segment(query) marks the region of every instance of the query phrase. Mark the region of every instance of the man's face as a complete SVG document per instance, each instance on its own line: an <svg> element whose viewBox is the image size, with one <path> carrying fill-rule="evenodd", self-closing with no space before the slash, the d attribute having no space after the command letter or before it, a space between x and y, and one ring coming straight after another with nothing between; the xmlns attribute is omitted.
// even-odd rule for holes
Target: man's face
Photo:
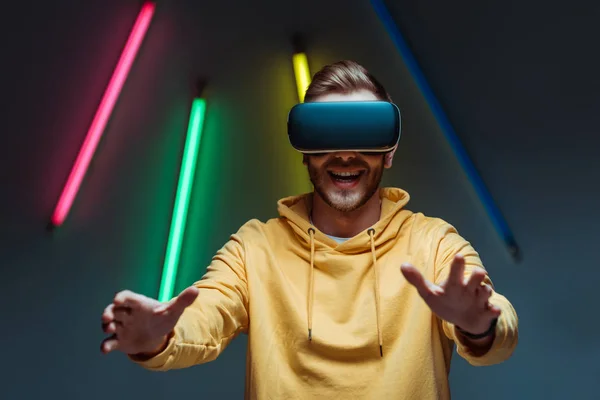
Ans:
<svg viewBox="0 0 600 400"><path fill-rule="evenodd" d="M326 153L317 155L304 155L304 164L307 165L310 179L317 194L333 209L343 212L353 211L364 205L378 190L383 174L383 170L391 166L394 151L386 154L349 152ZM360 91L348 94L331 94L320 97L315 101L370 101L379 100L374 94L368 91Z"/></svg>

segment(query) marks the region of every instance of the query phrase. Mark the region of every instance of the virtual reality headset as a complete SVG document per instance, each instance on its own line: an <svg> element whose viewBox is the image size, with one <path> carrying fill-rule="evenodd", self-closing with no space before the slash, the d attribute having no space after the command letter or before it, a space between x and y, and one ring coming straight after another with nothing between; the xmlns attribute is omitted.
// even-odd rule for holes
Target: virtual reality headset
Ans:
<svg viewBox="0 0 600 400"><path fill-rule="evenodd" d="M345 102L312 102L296 104L290 111L288 115L288 137L293 148L304 154L311 154L346 151L370 153L385 153L394 149L398 144L401 134L401 115L397 106L391 102L383 101L347 101Z"/></svg>

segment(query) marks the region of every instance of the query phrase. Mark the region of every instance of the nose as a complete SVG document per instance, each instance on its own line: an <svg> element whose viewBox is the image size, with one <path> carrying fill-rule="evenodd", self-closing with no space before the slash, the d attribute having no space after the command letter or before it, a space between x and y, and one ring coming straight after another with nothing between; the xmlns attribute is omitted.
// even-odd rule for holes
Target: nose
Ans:
<svg viewBox="0 0 600 400"><path fill-rule="evenodd" d="M344 161L352 160L350 159L356 158L356 152L349 151L345 151L343 152L336 152L335 155L336 158L340 158Z"/></svg>

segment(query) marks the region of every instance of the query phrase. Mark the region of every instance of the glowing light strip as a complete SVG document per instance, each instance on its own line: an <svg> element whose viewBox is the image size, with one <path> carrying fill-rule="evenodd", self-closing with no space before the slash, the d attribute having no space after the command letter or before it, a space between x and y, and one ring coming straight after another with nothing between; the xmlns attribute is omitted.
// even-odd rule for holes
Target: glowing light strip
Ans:
<svg viewBox="0 0 600 400"><path fill-rule="evenodd" d="M52 225L57 226L61 225L67 217L102 135L135 58L147 31L155 10L155 4L147 1L142 7L104 94L70 174L61 194L51 218Z"/></svg>
<svg viewBox="0 0 600 400"><path fill-rule="evenodd" d="M181 166L179 179L166 254L159 292L159 301L164 302L169 301L173 296L174 289L185 229L190 200L195 173L205 116L206 104L205 100L201 98L195 98L192 105L186 140Z"/></svg>
<svg viewBox="0 0 600 400"><path fill-rule="evenodd" d="M497 231L504 241L511 256L516 260L520 258L520 251L517 243L511 231L498 208L494 202L483 181L472 162L429 85L409 47L385 5L383 0L371 0L371 4L397 47L407 67L415 80L438 122L460 163L475 189Z"/></svg>
<svg viewBox="0 0 600 400"><path fill-rule="evenodd" d="M303 102L306 91L311 81L311 78L306 54L302 52L293 54L293 64L297 87L298 93L299 102Z"/></svg>

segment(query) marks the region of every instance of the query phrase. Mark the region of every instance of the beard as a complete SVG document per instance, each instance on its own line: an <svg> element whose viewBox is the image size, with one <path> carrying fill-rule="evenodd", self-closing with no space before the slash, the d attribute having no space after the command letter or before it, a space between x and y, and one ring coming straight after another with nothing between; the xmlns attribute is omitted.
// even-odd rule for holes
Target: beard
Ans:
<svg viewBox="0 0 600 400"><path fill-rule="evenodd" d="M323 199L325 203L336 211L345 212L355 211L365 205L375 194L378 190L382 179L384 167L383 156L381 162L376 168L371 168L368 163L358 157L345 162L338 158L333 157L319 168L315 167L311 162L309 156L307 164L310 180L316 193ZM360 179L356 187L349 189L343 189L336 186L328 172L327 169L333 167L348 168L357 167L365 170L358 179Z"/></svg>

